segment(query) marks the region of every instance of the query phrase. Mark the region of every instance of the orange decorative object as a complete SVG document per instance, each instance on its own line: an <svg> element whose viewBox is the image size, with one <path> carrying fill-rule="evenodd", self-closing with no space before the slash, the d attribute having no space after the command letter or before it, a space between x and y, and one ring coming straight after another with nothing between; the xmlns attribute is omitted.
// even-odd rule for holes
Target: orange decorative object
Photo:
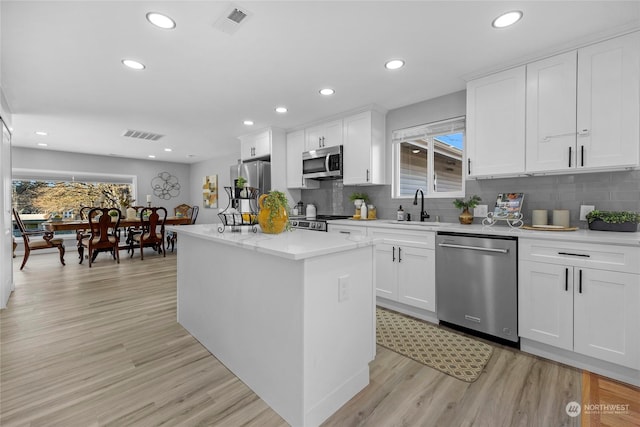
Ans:
<svg viewBox="0 0 640 427"><path fill-rule="evenodd" d="M461 224L466 224L464 225L472 224L474 219L473 215L469 210L468 208L464 208L463 212L459 215L459 220Z"/></svg>
<svg viewBox="0 0 640 427"><path fill-rule="evenodd" d="M270 234L278 234L283 232L288 222L288 215L286 209L283 207L279 209L279 212L272 216L271 209L264 205L264 200L270 195L264 194L260 196L258 202L259 208L258 221L263 233Z"/></svg>

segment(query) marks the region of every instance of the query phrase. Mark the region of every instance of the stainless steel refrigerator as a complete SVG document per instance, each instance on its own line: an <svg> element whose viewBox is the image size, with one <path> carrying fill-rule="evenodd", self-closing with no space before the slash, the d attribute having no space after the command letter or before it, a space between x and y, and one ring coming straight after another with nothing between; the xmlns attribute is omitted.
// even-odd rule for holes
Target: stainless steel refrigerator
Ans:
<svg viewBox="0 0 640 427"><path fill-rule="evenodd" d="M259 160L250 162L236 164L231 166L230 169L231 186L235 187L235 181L241 176L247 180L247 185L259 189L260 194L268 193L271 189L271 171L269 162Z"/></svg>

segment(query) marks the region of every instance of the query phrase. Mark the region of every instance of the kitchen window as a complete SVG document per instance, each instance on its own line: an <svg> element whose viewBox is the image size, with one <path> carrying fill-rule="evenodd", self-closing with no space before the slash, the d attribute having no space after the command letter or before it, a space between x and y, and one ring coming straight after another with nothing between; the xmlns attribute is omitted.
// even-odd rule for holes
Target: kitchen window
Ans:
<svg viewBox="0 0 640 427"><path fill-rule="evenodd" d="M413 198L418 189L422 189L426 197L437 198L465 196L464 165L464 149L465 117L451 119L393 131L392 135L394 167L393 173L392 198Z"/></svg>

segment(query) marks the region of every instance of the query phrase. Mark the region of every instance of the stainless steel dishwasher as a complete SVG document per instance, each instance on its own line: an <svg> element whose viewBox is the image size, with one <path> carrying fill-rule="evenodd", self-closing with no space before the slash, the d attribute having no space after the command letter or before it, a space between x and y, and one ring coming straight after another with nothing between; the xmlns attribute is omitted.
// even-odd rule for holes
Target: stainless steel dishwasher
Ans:
<svg viewBox="0 0 640 427"><path fill-rule="evenodd" d="M477 331L513 342L518 342L517 329L517 237L510 237L448 232L438 232L436 243L436 296L437 316L440 321Z"/></svg>

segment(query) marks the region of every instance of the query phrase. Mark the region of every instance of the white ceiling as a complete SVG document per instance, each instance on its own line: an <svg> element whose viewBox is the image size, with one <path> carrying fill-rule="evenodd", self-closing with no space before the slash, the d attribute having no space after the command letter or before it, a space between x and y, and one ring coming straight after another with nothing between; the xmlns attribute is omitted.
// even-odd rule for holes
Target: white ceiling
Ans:
<svg viewBox="0 0 640 427"><path fill-rule="evenodd" d="M0 81L12 113L13 146L37 148L37 142L47 142L47 149L142 158L154 153L157 160L192 163L219 155L239 153L238 136L269 126L289 129L373 103L389 110L464 89L466 78L634 28L640 28L640 1L593 1L318 1L239 1L234 3L252 13L233 36L220 31L212 25L232 3L223 1L53 1L3 0L0 4L2 41ZM490 23L500 12L521 9L525 17L510 29L494 30ZM174 30L163 30L150 25L144 17L149 10L168 14L178 23ZM164 134L156 143L121 137L126 128ZM148 66L143 72L127 69L119 62L125 58L136 58ZM407 60L404 69L387 71L382 64L394 56ZM317 90L331 86L337 93L331 97L321 97ZM278 105L286 105L290 111L282 116L273 110ZM242 124L244 118L256 122L252 128ZM34 131L48 131L46 138L35 135Z"/></svg>

